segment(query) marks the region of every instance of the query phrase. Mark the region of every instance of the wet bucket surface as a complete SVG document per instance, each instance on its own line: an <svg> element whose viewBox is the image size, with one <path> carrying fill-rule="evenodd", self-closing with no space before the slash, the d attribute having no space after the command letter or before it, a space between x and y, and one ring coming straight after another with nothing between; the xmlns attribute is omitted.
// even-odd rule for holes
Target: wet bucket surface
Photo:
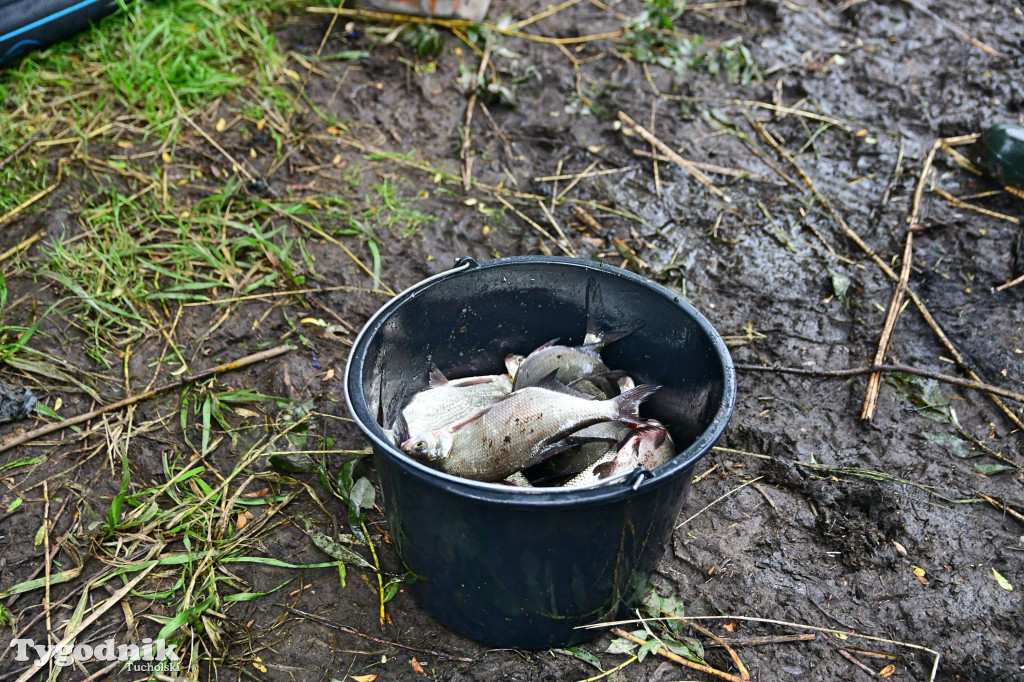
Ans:
<svg viewBox="0 0 1024 682"><path fill-rule="evenodd" d="M733 413L736 375L722 338L694 308L670 291L633 273L587 261L550 257L516 257L476 263L472 261L424 281L396 297L367 322L354 343L346 368L345 391L351 414L372 443L392 539L405 568L417 578L410 591L425 610L448 627L486 645L538 649L568 645L594 638L601 630L575 628L616 618L636 603L647 589L647 579L665 548L689 490L694 467L720 437ZM527 353L550 339L580 344L587 324L586 287L591 278L600 287L604 306L598 313L611 329L639 329L602 352L608 366L664 387L640 412L665 422L681 454L653 472L641 470L614 483L591 489L542 488L526 490L454 477L426 467L392 446L376 421L380 412L393 419L405 398L426 387L431 362L453 377L504 372L503 358L510 353Z"/></svg>

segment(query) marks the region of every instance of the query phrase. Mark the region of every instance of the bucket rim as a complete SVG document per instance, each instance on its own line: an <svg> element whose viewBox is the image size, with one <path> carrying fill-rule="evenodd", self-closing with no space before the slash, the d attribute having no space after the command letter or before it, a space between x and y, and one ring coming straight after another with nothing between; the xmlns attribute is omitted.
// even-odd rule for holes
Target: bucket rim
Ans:
<svg viewBox="0 0 1024 682"><path fill-rule="evenodd" d="M478 262L471 258L458 258L454 267L422 280L396 295L382 306L370 317L357 334L347 358L344 376L344 394L349 413L362 433L370 440L375 454L386 458L406 473L463 497L516 507L558 507L613 502L654 490L678 475L683 475L709 452L725 431L735 408L736 378L733 361L722 337L705 316L679 294L654 281L623 269L598 262L559 256L512 256ZM458 477L432 468L410 457L392 444L371 414L362 391L362 368L369 342L402 303L441 283L479 270L537 264L577 268L621 277L668 299L691 317L708 339L720 364L723 380L722 399L707 428L686 448L670 461L654 470L640 469L622 476L619 480L588 488L548 488L526 489Z"/></svg>

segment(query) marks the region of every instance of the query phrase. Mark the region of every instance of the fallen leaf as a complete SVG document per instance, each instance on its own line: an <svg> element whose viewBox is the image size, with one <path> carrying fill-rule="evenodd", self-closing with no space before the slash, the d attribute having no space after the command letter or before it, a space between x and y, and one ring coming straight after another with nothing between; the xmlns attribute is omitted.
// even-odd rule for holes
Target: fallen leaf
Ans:
<svg viewBox="0 0 1024 682"><path fill-rule="evenodd" d="M301 76L295 71L291 69L285 69L283 71L286 76L291 79L295 81L301 80ZM358 680L361 682L367 682L369 681L364 681L357 677L352 678ZM375 678L377 676L373 676L371 679Z"/></svg>
<svg viewBox="0 0 1024 682"><path fill-rule="evenodd" d="M120 141L116 143L118 147L124 149L134 149L134 144L129 141Z"/></svg>
<svg viewBox="0 0 1024 682"><path fill-rule="evenodd" d="M912 565L913 573L918 577L923 577L926 575L926 571L922 568L917 566Z"/></svg>
<svg viewBox="0 0 1024 682"><path fill-rule="evenodd" d="M724 629L730 633L735 632L736 628L737 627L735 622L730 622L723 625L723 629Z"/></svg>
<svg viewBox="0 0 1024 682"><path fill-rule="evenodd" d="M895 548L901 555L906 556L907 552L906 548L900 543L894 540L892 543Z"/></svg>
<svg viewBox="0 0 1024 682"><path fill-rule="evenodd" d="M884 678L889 677L895 673L896 669L895 665L890 664L878 672L877 675Z"/></svg>
<svg viewBox="0 0 1024 682"><path fill-rule="evenodd" d="M162 151L161 157L164 163L168 164L172 162L172 157L168 152L164 151L163 153Z"/></svg>
<svg viewBox="0 0 1024 682"><path fill-rule="evenodd" d="M1013 591L1014 589L1013 585L1003 576L997 571L993 567L992 572L995 579L1001 588L1007 591Z"/></svg>
<svg viewBox="0 0 1024 682"><path fill-rule="evenodd" d="M269 488L264 488L260 490L247 493L245 493L240 497L247 498L257 498L262 497L269 493Z"/></svg>
<svg viewBox="0 0 1024 682"><path fill-rule="evenodd" d="M322 378L322 381L325 382L330 381L335 375L335 370L331 367L325 374Z"/></svg>
<svg viewBox="0 0 1024 682"><path fill-rule="evenodd" d="M255 656L252 662L253 667L254 667L261 672L266 673L267 669L266 666L262 665L262 660L259 656Z"/></svg>
<svg viewBox="0 0 1024 682"><path fill-rule="evenodd" d="M215 130L218 132L223 132L227 126L227 121L223 118L219 118L215 125Z"/></svg>
<svg viewBox="0 0 1024 682"><path fill-rule="evenodd" d="M373 682L378 676L374 674L368 674L370 675L354 676L351 678L357 682Z"/></svg>
<svg viewBox="0 0 1024 682"><path fill-rule="evenodd" d="M426 673L416 657L411 657L410 664L414 672L419 674L426 675Z"/></svg>

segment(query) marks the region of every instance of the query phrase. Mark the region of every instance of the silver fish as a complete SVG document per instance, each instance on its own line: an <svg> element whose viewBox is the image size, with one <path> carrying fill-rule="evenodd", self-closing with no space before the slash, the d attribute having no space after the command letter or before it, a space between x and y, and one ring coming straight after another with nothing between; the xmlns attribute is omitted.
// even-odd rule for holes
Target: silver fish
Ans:
<svg viewBox="0 0 1024 682"><path fill-rule="evenodd" d="M659 386L643 385L612 400L593 400L561 387L549 378L540 385L521 389L460 423L418 434L404 442L401 447L407 454L432 460L446 473L476 480L497 481L542 461L553 453L552 446L562 449L561 441L569 434L601 421L620 421L637 424L645 423L638 415L639 404L657 390Z"/></svg>
<svg viewBox="0 0 1024 682"><path fill-rule="evenodd" d="M431 371L429 388L414 395L401 413L405 423L406 435L434 430L460 421L488 407L511 393L512 383L507 375L488 375L449 380L435 367Z"/></svg>
<svg viewBox="0 0 1024 682"><path fill-rule="evenodd" d="M555 379L564 384L569 384L586 375L609 371L598 353L600 348L596 345L590 345L571 347L557 344L556 339L541 346L528 355L519 365L514 384L514 389L519 390L526 387L536 385L548 375L555 371Z"/></svg>
<svg viewBox="0 0 1024 682"><path fill-rule="evenodd" d="M617 450L610 452L571 480L565 483L564 487L585 487L598 485L606 481L641 467L653 469L667 462L677 455L675 446L666 429L660 425L638 429L624 441Z"/></svg>

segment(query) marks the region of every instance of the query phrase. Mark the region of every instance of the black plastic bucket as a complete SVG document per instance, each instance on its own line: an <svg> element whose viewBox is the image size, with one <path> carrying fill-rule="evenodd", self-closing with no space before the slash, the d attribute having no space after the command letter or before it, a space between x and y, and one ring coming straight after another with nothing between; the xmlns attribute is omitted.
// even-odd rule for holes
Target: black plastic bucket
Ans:
<svg viewBox="0 0 1024 682"><path fill-rule="evenodd" d="M85 29L92 23L117 10L119 6L116 0L0 0L0 65L14 60L33 50L44 48L60 40Z"/></svg>
<svg viewBox="0 0 1024 682"><path fill-rule="evenodd" d="M555 257L518 257L482 262L463 260L454 269L424 280L391 300L366 323L353 345L346 368L345 391L351 414L372 443L392 539L404 566L417 578L410 590L424 609L449 628L487 645L533 649L563 646L593 638L599 630L576 628L616 618L636 603L647 588L647 578L664 551L690 487L693 469L724 432L735 405L735 377L732 361L721 338L705 318L673 292L635 274L592 262ZM408 457L389 442L376 420L380 410L394 415L403 397L426 387L431 362L453 377L502 372L507 353L525 353L557 336L564 343L580 343L587 323L586 288L591 278L601 288L602 318L619 330L641 328L603 351L608 366L665 386L640 412L665 421L681 454L655 471L639 470L617 482L591 489L542 488L530 490L468 480L440 473Z"/></svg>

